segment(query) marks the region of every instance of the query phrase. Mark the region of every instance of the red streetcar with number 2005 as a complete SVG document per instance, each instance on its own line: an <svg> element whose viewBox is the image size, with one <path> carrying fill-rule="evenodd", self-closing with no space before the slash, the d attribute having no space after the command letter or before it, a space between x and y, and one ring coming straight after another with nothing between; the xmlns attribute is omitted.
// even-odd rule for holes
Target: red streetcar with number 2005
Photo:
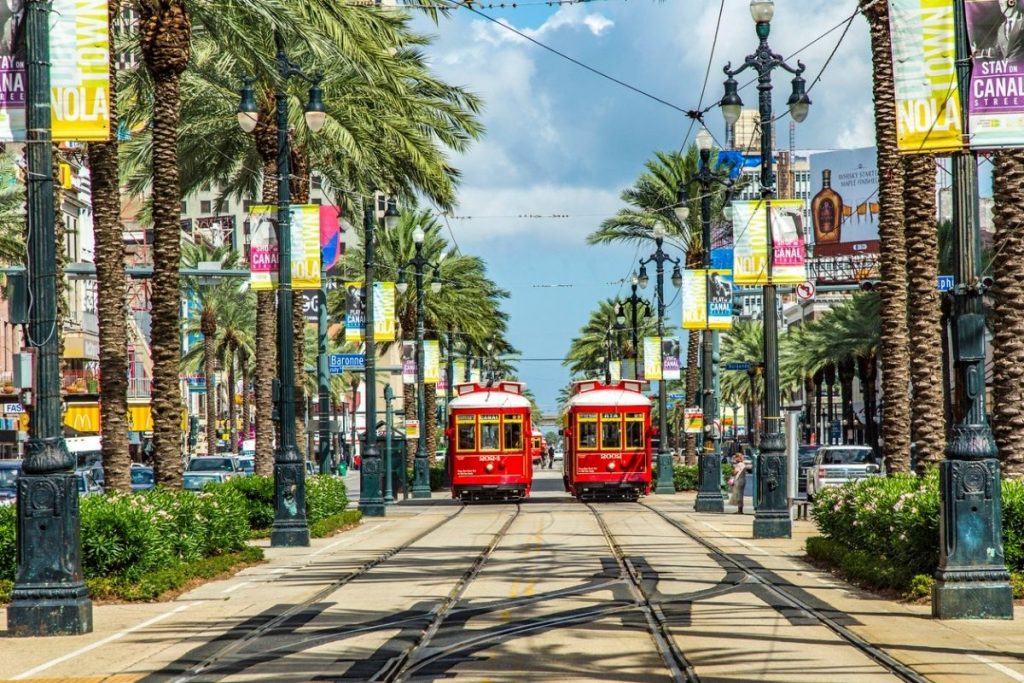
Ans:
<svg viewBox="0 0 1024 683"><path fill-rule="evenodd" d="M490 386L473 383L456 385L456 396L449 405L448 441L451 446L447 460L453 498L468 502L480 500L517 500L529 495L533 479L531 404L522 394L522 383L501 381Z"/></svg>
<svg viewBox="0 0 1024 683"><path fill-rule="evenodd" d="M651 432L651 403L642 392L644 381L624 380L607 385L595 380L575 382L572 396L566 405L563 415L563 433L566 446L563 464L563 477L566 490L580 500L603 499L622 499L635 500L650 493L652 477Z"/></svg>

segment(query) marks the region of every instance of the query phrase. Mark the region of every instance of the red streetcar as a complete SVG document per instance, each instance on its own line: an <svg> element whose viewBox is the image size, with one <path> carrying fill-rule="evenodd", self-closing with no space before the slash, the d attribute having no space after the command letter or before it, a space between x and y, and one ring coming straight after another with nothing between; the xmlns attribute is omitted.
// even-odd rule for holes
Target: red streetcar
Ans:
<svg viewBox="0 0 1024 683"><path fill-rule="evenodd" d="M568 401L563 414L563 432L566 446L563 465L565 489L580 500L611 498L635 500L650 493L652 460L651 437L651 407L649 399L642 393L644 381L624 380L607 385L595 380L574 383L572 398Z"/></svg>
<svg viewBox="0 0 1024 683"><path fill-rule="evenodd" d="M467 502L479 500L508 500L524 498L529 495L532 483L531 403L522 394L522 383L500 381L489 387L477 383L461 384L456 387L457 396L449 404L448 440L453 447L447 459L453 498Z"/></svg>

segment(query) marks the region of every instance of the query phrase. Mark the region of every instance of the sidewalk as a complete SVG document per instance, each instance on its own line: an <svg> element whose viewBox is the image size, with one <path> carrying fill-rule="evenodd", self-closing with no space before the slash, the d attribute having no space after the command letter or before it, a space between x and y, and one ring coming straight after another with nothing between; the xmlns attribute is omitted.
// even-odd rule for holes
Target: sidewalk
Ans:
<svg viewBox="0 0 1024 683"><path fill-rule="evenodd" d="M794 520L792 539L752 539L753 507L748 498L743 516L735 514L735 506L726 506L726 514L695 513L693 509L694 493L684 493L671 497L652 496L644 501L669 514L695 533L729 554L744 555L787 582L846 616L845 625L863 638L937 683L961 683L972 681L1024 683L1024 628L1019 621L1024 618L1024 608L1015 607L1015 621L985 620L958 620L942 621L931 618L930 603L914 604L891 601L860 590L805 562L804 544L807 538L818 534L813 521Z"/></svg>

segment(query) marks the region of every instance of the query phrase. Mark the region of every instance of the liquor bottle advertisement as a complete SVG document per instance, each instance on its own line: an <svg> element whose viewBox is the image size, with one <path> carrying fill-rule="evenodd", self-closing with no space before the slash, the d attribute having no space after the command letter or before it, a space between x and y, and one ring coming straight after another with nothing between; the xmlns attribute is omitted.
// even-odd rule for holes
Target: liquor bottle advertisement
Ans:
<svg viewBox="0 0 1024 683"><path fill-rule="evenodd" d="M811 220L813 227L814 255L819 257L879 253L878 225L878 181L875 146L813 154L810 156L811 202Z"/></svg>

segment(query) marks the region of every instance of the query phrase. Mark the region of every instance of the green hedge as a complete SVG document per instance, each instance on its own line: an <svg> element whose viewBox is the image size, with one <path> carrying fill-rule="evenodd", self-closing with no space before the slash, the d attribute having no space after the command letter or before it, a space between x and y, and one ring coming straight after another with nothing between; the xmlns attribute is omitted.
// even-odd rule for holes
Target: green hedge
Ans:
<svg viewBox="0 0 1024 683"><path fill-rule="evenodd" d="M698 489L698 467L694 466L674 464L673 467L673 480L675 491L694 491Z"/></svg>
<svg viewBox="0 0 1024 683"><path fill-rule="evenodd" d="M249 527L254 531L256 536L265 536L272 525L274 517L274 482L271 476L252 475L254 476L236 478L220 485L237 491L244 499ZM311 525L321 520L338 514L346 510L348 503L347 493L342 479L329 475L307 475L306 480L306 507L307 521Z"/></svg>
<svg viewBox="0 0 1024 683"><path fill-rule="evenodd" d="M430 466L429 473L431 491L439 491L445 488L446 467L442 464L435 464ZM407 469L408 482L411 491L415 483L414 469L411 467Z"/></svg>
<svg viewBox="0 0 1024 683"><path fill-rule="evenodd" d="M939 558L939 509L938 476L935 472L923 479L908 475L871 478L818 492L811 514L823 536L823 540L809 540L807 546L809 554L873 585L907 591L919 592L921 582L935 573ZM1003 480L1002 489L1004 550L1008 569L1016 573L1024 573L1024 482Z"/></svg>

